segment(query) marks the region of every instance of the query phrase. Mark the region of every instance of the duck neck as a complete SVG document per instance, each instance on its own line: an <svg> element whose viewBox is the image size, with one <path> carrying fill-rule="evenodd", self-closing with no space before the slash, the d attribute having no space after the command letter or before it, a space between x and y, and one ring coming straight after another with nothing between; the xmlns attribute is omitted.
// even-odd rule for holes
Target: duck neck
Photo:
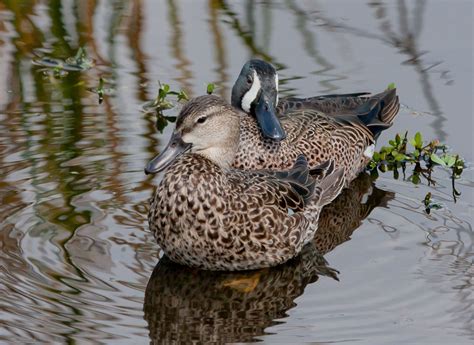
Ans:
<svg viewBox="0 0 474 345"><path fill-rule="evenodd" d="M233 148L226 148L223 147L219 148L211 148L197 152L199 154L207 158L223 169L229 169L232 163L233 163L236 152Z"/></svg>
<svg viewBox="0 0 474 345"><path fill-rule="evenodd" d="M230 168L235 159L236 155L238 151L240 139L240 116L235 116L228 125L227 131L224 138L219 138L219 133L215 136L216 143L210 147L196 150L195 152L209 159L221 168L226 169Z"/></svg>

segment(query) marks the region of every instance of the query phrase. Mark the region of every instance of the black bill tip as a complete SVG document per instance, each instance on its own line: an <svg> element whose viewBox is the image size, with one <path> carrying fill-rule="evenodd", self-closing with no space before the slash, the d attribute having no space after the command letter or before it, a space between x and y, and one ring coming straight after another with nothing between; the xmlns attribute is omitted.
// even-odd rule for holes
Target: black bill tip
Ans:
<svg viewBox="0 0 474 345"><path fill-rule="evenodd" d="M283 128L276 114L275 106L271 100L263 94L262 94L256 106L255 111L256 118L261 130L262 134L265 138L271 139L275 141L280 141L286 139L286 133Z"/></svg>

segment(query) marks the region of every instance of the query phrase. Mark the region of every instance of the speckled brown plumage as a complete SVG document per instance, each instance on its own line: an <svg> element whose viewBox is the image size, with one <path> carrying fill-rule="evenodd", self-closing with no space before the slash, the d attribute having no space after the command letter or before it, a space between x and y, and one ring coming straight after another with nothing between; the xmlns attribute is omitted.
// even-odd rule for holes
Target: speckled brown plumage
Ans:
<svg viewBox="0 0 474 345"><path fill-rule="evenodd" d="M246 342L254 341L256 337L265 334L266 329L287 316L287 312L296 305L295 299L303 293L307 285L322 279L330 286L337 286L337 282L327 281L328 277L336 279L336 271L330 268L321 254L325 254L349 239L353 232L375 207L385 205L386 201L394 197L392 193L382 191L373 186L371 178L363 173L329 205L324 207L319 220L320 226L311 244L306 246L298 257L274 268L243 272L215 272L203 271L174 264L164 256L157 265L146 287L144 306L145 319L148 325L151 344L225 343Z"/></svg>
<svg viewBox="0 0 474 345"><path fill-rule="evenodd" d="M334 164L325 164L314 172L316 176L310 177L304 157L298 159L293 169L288 173L247 172L222 168L209 159L199 154L187 153L176 159L168 169L153 198L149 215L150 228L162 249L173 261L190 266L213 270L242 270L273 266L284 262L297 255L305 244L311 240L317 228L319 213L322 207L332 201L339 193L344 183L343 170L334 170Z"/></svg>
<svg viewBox="0 0 474 345"><path fill-rule="evenodd" d="M344 106L343 103L327 103L324 107L332 109L330 115L310 108L302 103L301 109L289 111L280 116L280 120L287 134L287 138L280 142L264 138L261 134L256 120L251 116L242 116L241 127L240 145L233 166L239 169L247 170L268 169L285 169L291 166L291 162L300 154L304 154L307 158L310 166L315 166L329 159L333 159L337 167L344 167L346 183L350 182L365 168L371 157L370 155L364 155L365 150L375 142L373 127L377 130L381 127L389 127L398 111L399 105L395 90L390 90L370 98L359 104L359 97L355 97ZM371 118L364 124L364 116Z"/></svg>

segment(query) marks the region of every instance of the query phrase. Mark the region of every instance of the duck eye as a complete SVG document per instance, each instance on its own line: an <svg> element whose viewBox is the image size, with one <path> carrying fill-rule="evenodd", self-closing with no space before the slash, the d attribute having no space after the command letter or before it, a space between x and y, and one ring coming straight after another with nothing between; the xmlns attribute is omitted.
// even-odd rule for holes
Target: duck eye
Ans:
<svg viewBox="0 0 474 345"><path fill-rule="evenodd" d="M205 122L207 118L205 117L202 117L198 118L196 122L200 124L204 123Z"/></svg>
<svg viewBox="0 0 474 345"><path fill-rule="evenodd" d="M252 84L253 80L251 76L247 76L247 82L248 84Z"/></svg>

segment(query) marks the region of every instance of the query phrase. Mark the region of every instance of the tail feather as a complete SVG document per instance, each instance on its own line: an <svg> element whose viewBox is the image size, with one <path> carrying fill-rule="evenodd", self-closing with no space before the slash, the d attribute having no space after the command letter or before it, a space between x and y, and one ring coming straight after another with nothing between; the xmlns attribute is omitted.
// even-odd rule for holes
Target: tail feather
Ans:
<svg viewBox="0 0 474 345"><path fill-rule="evenodd" d="M388 128L392 125L393 121L399 110L399 99L396 93L396 89L391 89L375 95L371 97L363 104L358 107L355 111L360 121L363 122L376 138L380 135L380 132Z"/></svg>
<svg viewBox="0 0 474 345"><path fill-rule="evenodd" d="M319 175L318 183L315 187L314 194L315 194L314 198L319 206L324 206L330 203L339 195L345 184L344 169L342 168L335 169L333 160L331 161L328 168L323 173Z"/></svg>
<svg viewBox="0 0 474 345"><path fill-rule="evenodd" d="M291 169L286 171L282 171L272 172L272 174L281 180L288 182L296 192L302 196L306 203L311 198L313 194L316 181L310 177L310 173L307 160L304 155L299 155L295 163Z"/></svg>
<svg viewBox="0 0 474 345"><path fill-rule="evenodd" d="M317 181L320 181L327 176L334 172L335 168L335 162L332 160L328 160L311 169L309 171L310 176Z"/></svg>
<svg viewBox="0 0 474 345"><path fill-rule="evenodd" d="M395 117L398 113L400 106L399 99L395 92L397 91L393 88L393 93L391 98L387 101L386 100L380 115L380 120L383 122L387 123L392 124Z"/></svg>
<svg viewBox="0 0 474 345"><path fill-rule="evenodd" d="M299 155L294 165L291 169L286 171L268 172L281 180L285 181L290 184L294 191L303 197L305 203L311 200L315 200L320 207L330 203L338 196L345 184L344 172L344 168L335 169L335 164L333 160L328 160L310 170L306 159L304 155Z"/></svg>

